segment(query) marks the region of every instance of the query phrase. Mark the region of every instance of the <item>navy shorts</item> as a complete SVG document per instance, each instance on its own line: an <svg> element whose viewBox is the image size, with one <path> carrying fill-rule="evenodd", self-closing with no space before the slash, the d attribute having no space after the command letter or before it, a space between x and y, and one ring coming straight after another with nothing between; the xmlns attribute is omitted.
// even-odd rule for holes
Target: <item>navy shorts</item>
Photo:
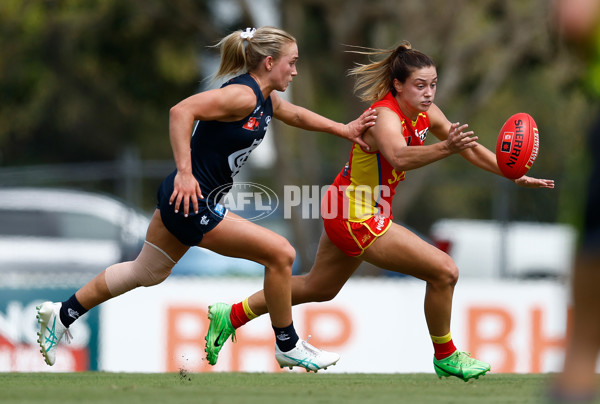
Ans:
<svg viewBox="0 0 600 404"><path fill-rule="evenodd" d="M175 172L164 179L159 188L157 195L157 207L160 211L163 223L168 230L182 243L189 246L196 246L202 241L204 234L215 228L225 217L227 210L224 206L218 203L210 202L205 199L198 199L199 209L198 213L193 212L193 207L190 205L190 211L187 217L184 216L183 209L183 203L177 214L175 211L175 205L169 205L169 200L173 190Z"/></svg>

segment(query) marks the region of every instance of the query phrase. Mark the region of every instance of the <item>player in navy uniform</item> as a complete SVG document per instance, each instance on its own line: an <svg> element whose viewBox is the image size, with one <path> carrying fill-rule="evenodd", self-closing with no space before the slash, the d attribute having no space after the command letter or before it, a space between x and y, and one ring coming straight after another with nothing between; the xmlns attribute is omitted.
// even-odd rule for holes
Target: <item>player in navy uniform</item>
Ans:
<svg viewBox="0 0 600 404"><path fill-rule="evenodd" d="M224 255L252 260L265 265L264 289L276 338L276 358L281 366L299 366L315 371L336 363L340 355L317 349L298 337L293 325L291 307L291 276L295 250L285 238L252 222L244 220L219 204L219 198L231 188L234 175L238 173L251 151L261 143L272 117L302 129L329 133L352 140L366 147L360 136L375 120L374 111L367 111L356 120L346 125L335 122L281 99L275 91L284 91L297 73L298 48L295 39L284 31L270 27L237 31L220 40L221 64L216 77L230 76L246 71L246 73L231 79L220 88L199 93L181 101L170 110L170 138L177 169L162 182L158 192L158 204L148 229L144 246L136 260L110 266L64 302L46 302L38 306L39 342L46 364L53 365L56 359L56 346L63 336L70 337L68 327L79 317L92 308L114 297L140 286L156 285L168 277L172 268L190 247L198 245ZM217 338L212 342L217 345L224 343Z"/></svg>

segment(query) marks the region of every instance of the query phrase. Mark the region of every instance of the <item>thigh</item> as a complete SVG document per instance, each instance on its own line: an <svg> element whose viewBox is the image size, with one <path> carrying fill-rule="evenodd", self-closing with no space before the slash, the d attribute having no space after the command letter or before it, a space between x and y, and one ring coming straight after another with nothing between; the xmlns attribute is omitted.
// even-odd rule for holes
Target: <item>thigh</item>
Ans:
<svg viewBox="0 0 600 404"><path fill-rule="evenodd" d="M362 261L360 258L348 256L332 243L325 231L323 231L321 237L315 261L309 273L305 277L306 287L313 289L322 289L334 291L339 291L356 270Z"/></svg>
<svg viewBox="0 0 600 404"><path fill-rule="evenodd" d="M284 237L272 231L247 220L229 211L223 221L217 225L214 229L205 234L199 246L209 249L222 255L251 260L267 266L272 263L274 257L282 252L287 252L294 249Z"/></svg>
<svg viewBox="0 0 600 404"><path fill-rule="evenodd" d="M164 225L162 221L160 212L157 208L154 213L148 228L146 236L146 240L164 251L173 261L177 262L185 253L189 248L189 246L182 244Z"/></svg>
<svg viewBox="0 0 600 404"><path fill-rule="evenodd" d="M433 280L436 276L441 268L448 264L451 259L447 254L425 241L415 234L406 228L393 222L386 233L378 237L376 241L363 253L362 258L366 261L381 268L413 276L426 281Z"/></svg>

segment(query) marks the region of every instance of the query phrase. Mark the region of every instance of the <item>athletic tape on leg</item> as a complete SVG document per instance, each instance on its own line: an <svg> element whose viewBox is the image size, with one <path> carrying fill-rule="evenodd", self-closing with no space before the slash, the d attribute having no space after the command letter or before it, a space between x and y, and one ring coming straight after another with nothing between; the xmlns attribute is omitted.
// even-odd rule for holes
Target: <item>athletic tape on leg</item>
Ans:
<svg viewBox="0 0 600 404"><path fill-rule="evenodd" d="M169 257L164 251L153 244L146 241L143 246L141 251L136 260L116 264L111 266L106 269L105 274L106 283L109 290L113 297L117 296L140 286L152 286L160 283L166 279L171 273L171 271L176 262Z"/></svg>

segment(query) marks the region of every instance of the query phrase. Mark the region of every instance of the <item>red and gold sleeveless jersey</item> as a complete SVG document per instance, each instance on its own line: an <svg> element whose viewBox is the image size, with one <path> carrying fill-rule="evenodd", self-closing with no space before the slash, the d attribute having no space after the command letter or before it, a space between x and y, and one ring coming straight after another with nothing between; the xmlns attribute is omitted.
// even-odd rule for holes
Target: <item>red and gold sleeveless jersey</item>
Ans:
<svg viewBox="0 0 600 404"><path fill-rule="evenodd" d="M362 222L377 214L392 218L392 200L395 193L395 189L399 182L405 180L405 171L397 172L379 151L373 152L365 151L355 143L352 148L349 161L335 179L334 184L337 201L331 200L327 201L330 207L336 207L338 219L343 214L343 218L353 222ZM390 92L382 99L374 103L370 108L385 107L395 112L401 120L404 136L408 146L422 146L429 130L430 124L427 113L420 113L415 121L411 121L402 113L394 97ZM330 199L333 194L329 194Z"/></svg>

